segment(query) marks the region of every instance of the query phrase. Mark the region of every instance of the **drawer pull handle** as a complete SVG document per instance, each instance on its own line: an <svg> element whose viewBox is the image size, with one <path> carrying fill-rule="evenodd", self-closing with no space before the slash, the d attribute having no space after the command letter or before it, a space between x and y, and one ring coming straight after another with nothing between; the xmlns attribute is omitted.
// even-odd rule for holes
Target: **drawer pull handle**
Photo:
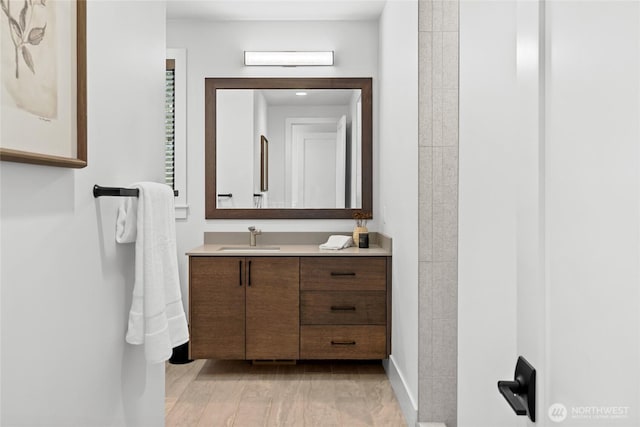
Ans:
<svg viewBox="0 0 640 427"><path fill-rule="evenodd" d="M242 280L242 260L239 260L239 286L241 286L243 285Z"/></svg>
<svg viewBox="0 0 640 427"><path fill-rule="evenodd" d="M345 346L347 345L351 346L352 345L356 345L356 341L333 341L332 339L331 344L332 345L341 345Z"/></svg>
<svg viewBox="0 0 640 427"><path fill-rule="evenodd" d="M331 306L331 311L356 311L356 307L354 306Z"/></svg>
<svg viewBox="0 0 640 427"><path fill-rule="evenodd" d="M354 276L357 274L354 272L330 272L331 276Z"/></svg>

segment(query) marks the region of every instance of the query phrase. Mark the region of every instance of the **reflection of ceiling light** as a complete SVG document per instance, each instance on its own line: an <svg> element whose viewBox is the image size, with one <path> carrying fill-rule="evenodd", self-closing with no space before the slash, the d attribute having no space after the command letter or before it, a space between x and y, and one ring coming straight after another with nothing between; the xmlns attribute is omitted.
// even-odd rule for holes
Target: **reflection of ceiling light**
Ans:
<svg viewBox="0 0 640 427"><path fill-rule="evenodd" d="M296 92L296 96L306 96L307 94L307 92Z"/></svg>
<svg viewBox="0 0 640 427"><path fill-rule="evenodd" d="M334 62L334 51L244 51L244 66L333 66Z"/></svg>

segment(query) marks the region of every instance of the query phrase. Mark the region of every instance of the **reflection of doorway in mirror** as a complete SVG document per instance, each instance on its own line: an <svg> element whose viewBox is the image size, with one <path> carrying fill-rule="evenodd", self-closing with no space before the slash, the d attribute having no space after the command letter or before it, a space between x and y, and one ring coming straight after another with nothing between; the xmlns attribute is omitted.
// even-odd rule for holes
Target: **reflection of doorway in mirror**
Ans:
<svg viewBox="0 0 640 427"><path fill-rule="evenodd" d="M339 117L298 117L298 118L285 118L285 174L286 178L285 187L285 206L296 208L307 208L302 203L300 196L299 187L303 184L299 180L299 165L302 160L296 146L301 139L301 135L312 133L327 133L332 132L335 137L335 134Z"/></svg>
<svg viewBox="0 0 640 427"><path fill-rule="evenodd" d="M297 119L295 124L289 123L290 129L289 135L291 146L291 207L296 208L345 208L347 140L346 115L338 119L330 118L314 118L305 123L304 119Z"/></svg>
<svg viewBox="0 0 640 427"><path fill-rule="evenodd" d="M297 191L293 198L293 207L303 206L307 208L335 207L335 190L336 182L335 175L336 171L335 158L336 148L335 144L336 138L336 132L326 132L324 133L305 133L301 135L299 140L294 142L298 154L297 159L298 168Z"/></svg>

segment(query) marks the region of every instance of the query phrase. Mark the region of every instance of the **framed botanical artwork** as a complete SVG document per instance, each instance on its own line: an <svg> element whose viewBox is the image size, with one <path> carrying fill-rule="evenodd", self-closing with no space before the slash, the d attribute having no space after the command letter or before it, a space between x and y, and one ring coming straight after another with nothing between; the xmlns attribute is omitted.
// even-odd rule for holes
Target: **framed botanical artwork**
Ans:
<svg viewBox="0 0 640 427"><path fill-rule="evenodd" d="M86 0L0 0L0 44L0 109L0 160L62 167L81 168L87 166L86 75Z"/></svg>

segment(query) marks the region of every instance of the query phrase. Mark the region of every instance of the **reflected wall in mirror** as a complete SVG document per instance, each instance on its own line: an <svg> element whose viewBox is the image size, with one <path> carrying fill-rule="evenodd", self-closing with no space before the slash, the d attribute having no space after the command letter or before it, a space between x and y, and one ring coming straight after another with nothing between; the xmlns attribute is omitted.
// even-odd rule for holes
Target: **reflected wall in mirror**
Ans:
<svg viewBox="0 0 640 427"><path fill-rule="evenodd" d="M371 212L372 198L371 154L372 150L371 112L372 98L370 78L302 78L298 79L250 78L225 79L207 78L205 82L206 121L205 125L206 151L206 218L351 218L354 213L362 210Z"/></svg>

